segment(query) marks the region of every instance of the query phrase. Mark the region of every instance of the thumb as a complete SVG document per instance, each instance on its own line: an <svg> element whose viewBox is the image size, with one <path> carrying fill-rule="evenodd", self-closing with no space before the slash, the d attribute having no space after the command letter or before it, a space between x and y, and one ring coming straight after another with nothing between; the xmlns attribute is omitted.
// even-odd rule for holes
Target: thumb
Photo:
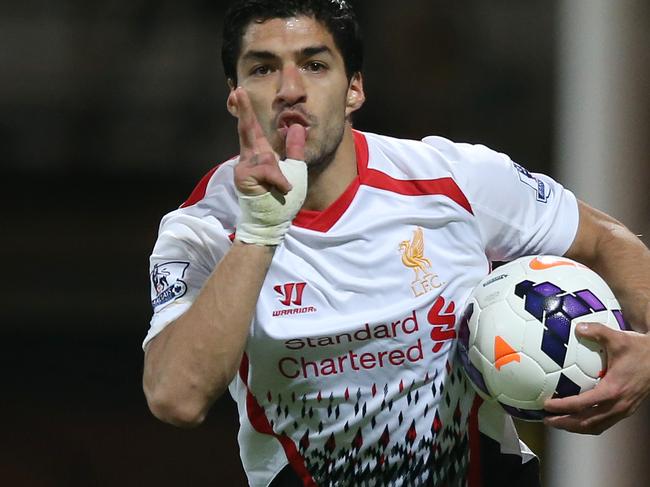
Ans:
<svg viewBox="0 0 650 487"><path fill-rule="evenodd" d="M614 330L600 323L594 323L584 322L582 323L578 323L575 330L578 337L588 339L596 342L602 345L606 345L610 340L615 332Z"/></svg>
<svg viewBox="0 0 650 487"><path fill-rule="evenodd" d="M306 129L302 125L295 123L289 127L286 138L286 157L294 160L304 161L305 155L305 149Z"/></svg>

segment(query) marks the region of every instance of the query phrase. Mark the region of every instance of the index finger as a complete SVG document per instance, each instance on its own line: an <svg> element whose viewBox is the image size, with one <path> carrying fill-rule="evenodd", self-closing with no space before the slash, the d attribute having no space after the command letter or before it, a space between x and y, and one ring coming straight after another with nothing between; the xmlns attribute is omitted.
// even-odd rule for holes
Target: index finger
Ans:
<svg viewBox="0 0 650 487"><path fill-rule="evenodd" d="M544 409L548 412L555 414L574 414L590 408L608 399L597 387L574 396L546 400L544 404Z"/></svg>
<svg viewBox="0 0 650 487"><path fill-rule="evenodd" d="M611 402L593 407L573 415L547 416L544 420L545 425L561 429L572 432L586 434L599 434L609 428L625 417L613 408Z"/></svg>
<svg viewBox="0 0 650 487"><path fill-rule="evenodd" d="M238 111L238 130L240 145L240 149L242 153L249 152L258 153L270 150L270 146L266 140L253 109L247 93L243 88L239 87L233 92Z"/></svg>

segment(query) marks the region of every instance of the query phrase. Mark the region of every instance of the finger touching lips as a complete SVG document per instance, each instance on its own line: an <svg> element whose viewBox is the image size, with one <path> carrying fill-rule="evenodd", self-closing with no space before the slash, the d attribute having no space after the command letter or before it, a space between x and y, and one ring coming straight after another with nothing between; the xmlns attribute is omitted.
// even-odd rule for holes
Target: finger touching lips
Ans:
<svg viewBox="0 0 650 487"><path fill-rule="evenodd" d="M296 110L287 110L280 114L278 118L277 123L278 128L285 128L289 127L294 124L299 124L305 127L309 127L310 123L306 115L300 111Z"/></svg>
<svg viewBox="0 0 650 487"><path fill-rule="evenodd" d="M286 154L287 158L299 160L304 160L305 156L305 150L306 128L299 124L292 124L287 131L286 144Z"/></svg>

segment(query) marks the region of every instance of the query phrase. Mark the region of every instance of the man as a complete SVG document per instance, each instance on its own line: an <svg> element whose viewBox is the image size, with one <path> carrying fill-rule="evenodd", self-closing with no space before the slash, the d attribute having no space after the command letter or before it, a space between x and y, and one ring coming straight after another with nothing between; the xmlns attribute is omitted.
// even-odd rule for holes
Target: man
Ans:
<svg viewBox="0 0 650 487"><path fill-rule="evenodd" d="M484 147L453 143L437 136L411 142L352 130L350 118L365 102L361 69L361 43L353 11L344 0L241 0L232 7L225 20L223 59L230 90L226 107L238 120L240 155L209 172L182 208L164 217L151 259L153 280L163 268L170 286L152 291L154 316L145 344L144 391L153 414L179 427L200 424L214 400L228 389L239 406L241 457L250 485L493 485L538 485L536 458L519 442L510 419L487 404L480 406L453 360L455 327L465 299L494 262L529 254L563 254L587 264L605 276L621 300L629 322L645 333L650 319L650 251L621 224L582 203L550 178L533 174L543 198L520 177L524 170L505 157ZM596 434L634 411L648 391L650 373L648 337L634 332L617 332L594 323L579 333L602 343L609 353L609 372L593 391L574 398L550 401L547 409L558 414L548 424L574 431Z"/></svg>

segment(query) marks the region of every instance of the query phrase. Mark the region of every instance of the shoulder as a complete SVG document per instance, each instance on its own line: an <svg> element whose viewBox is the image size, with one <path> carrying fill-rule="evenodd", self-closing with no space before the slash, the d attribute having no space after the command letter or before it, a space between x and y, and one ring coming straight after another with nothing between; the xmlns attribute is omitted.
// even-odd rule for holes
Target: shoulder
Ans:
<svg viewBox="0 0 650 487"><path fill-rule="evenodd" d="M480 165L486 165L508 167L512 162L507 155L492 149L482 144L476 144L464 142L455 142L440 136L429 136L422 139L423 143L431 147L449 162L458 165L469 167Z"/></svg>
<svg viewBox="0 0 650 487"><path fill-rule="evenodd" d="M449 173L446 161L435 148L419 140L405 139L371 133L363 132L368 148L367 168L371 171L378 171L398 179L427 179L445 176Z"/></svg>
<svg viewBox="0 0 650 487"><path fill-rule="evenodd" d="M178 231L178 227L197 229L204 228L214 228L216 223L226 231L234 231L235 223L239 214L239 210L233 177L233 169L239 157L235 157L213 167L201 178L186 201L178 208L165 215L161 220L160 233L166 230L174 233Z"/></svg>
<svg viewBox="0 0 650 487"><path fill-rule="evenodd" d="M192 206L215 194L225 190L230 193L235 194L233 179L233 170L234 166L238 160L238 155L215 166L206 173L199 181L186 201L181 204L180 208L184 208Z"/></svg>
<svg viewBox="0 0 650 487"><path fill-rule="evenodd" d="M382 155L394 159L400 159L407 158L419 160L427 160L435 157L436 152L435 148L421 140L400 138L367 132L363 132L367 142L369 155Z"/></svg>
<svg viewBox="0 0 650 487"><path fill-rule="evenodd" d="M369 160L369 167L388 172L396 171L398 176L409 178L425 178L450 176L458 180L463 180L475 173L481 174L492 171L498 168L502 170L512 170L512 162L508 156L493 150L483 145L460 142L455 142L440 136L429 136L420 140L404 139L364 132L368 144Z"/></svg>

